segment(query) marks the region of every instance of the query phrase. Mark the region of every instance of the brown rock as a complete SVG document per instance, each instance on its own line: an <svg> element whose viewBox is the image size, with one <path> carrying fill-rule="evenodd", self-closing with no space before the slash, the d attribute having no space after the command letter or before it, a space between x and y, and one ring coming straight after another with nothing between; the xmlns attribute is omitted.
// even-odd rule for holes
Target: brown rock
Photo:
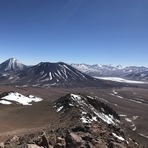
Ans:
<svg viewBox="0 0 148 148"><path fill-rule="evenodd" d="M50 145L55 145L56 143L56 141L57 139L55 134L51 134L48 139Z"/></svg>
<svg viewBox="0 0 148 148"><path fill-rule="evenodd" d="M35 144L27 144L27 148L44 148L39 146L38 146Z"/></svg>
<svg viewBox="0 0 148 148"><path fill-rule="evenodd" d="M1 142L0 144L0 148L4 148L4 142Z"/></svg>
<svg viewBox="0 0 148 148"><path fill-rule="evenodd" d="M66 148L66 146L62 145L64 144L58 143L54 145L54 148Z"/></svg>
<svg viewBox="0 0 148 148"><path fill-rule="evenodd" d="M49 146L48 142L49 144L48 139L46 133L44 132L42 136L42 146L44 146L44 148L49 148Z"/></svg>
<svg viewBox="0 0 148 148"><path fill-rule="evenodd" d="M42 146L42 137L37 137L33 139L33 143L34 143L40 146L41 144ZM30 144L31 144L31 143L30 142Z"/></svg>
<svg viewBox="0 0 148 148"><path fill-rule="evenodd" d="M19 142L19 137L15 135L10 141L15 143L18 142Z"/></svg>
<svg viewBox="0 0 148 148"><path fill-rule="evenodd" d="M9 147L7 148L11 147L14 148L12 147L16 148L18 144L19 146L20 142L19 140L21 139L19 137L15 135L13 138L7 141L6 141L4 145L6 146L4 147Z"/></svg>
<svg viewBox="0 0 148 148"><path fill-rule="evenodd" d="M72 133L67 134L65 139L66 141L66 147L70 148L74 148L78 147L82 148L85 147L85 141L83 141L81 137L75 133L71 132Z"/></svg>
<svg viewBox="0 0 148 148"><path fill-rule="evenodd" d="M127 148L122 144L114 142L111 142L109 145L110 148Z"/></svg>
<svg viewBox="0 0 148 148"><path fill-rule="evenodd" d="M63 145L64 146L66 146L66 142L64 138L58 137L57 138L57 143L59 143Z"/></svg>
<svg viewBox="0 0 148 148"><path fill-rule="evenodd" d="M82 143L82 138L78 135L77 135L74 133L70 133L70 135L72 139L73 140L77 143Z"/></svg>

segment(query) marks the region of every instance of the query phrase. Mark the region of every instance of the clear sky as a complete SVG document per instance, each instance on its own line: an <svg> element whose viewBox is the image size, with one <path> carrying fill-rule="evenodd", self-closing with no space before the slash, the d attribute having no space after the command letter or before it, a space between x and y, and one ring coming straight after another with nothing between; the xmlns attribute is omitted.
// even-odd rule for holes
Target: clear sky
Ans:
<svg viewBox="0 0 148 148"><path fill-rule="evenodd" d="M148 0L0 0L0 63L11 57L15 58L26 64L36 64L42 61L55 62L62 61L68 63L107 64L117 65L120 64L124 66L129 65L148 66Z"/></svg>

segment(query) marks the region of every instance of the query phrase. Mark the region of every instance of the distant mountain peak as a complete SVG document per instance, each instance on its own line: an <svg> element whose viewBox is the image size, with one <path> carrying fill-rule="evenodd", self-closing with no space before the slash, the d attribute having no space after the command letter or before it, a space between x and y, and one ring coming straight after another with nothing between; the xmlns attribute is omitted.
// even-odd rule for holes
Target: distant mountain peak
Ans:
<svg viewBox="0 0 148 148"><path fill-rule="evenodd" d="M0 64L0 70L1 72L6 71L14 71L23 70L26 66L17 60L17 59L14 58L10 58L4 62Z"/></svg>
<svg viewBox="0 0 148 148"><path fill-rule="evenodd" d="M121 65L117 65L116 68L121 69L123 69L123 66Z"/></svg>
<svg viewBox="0 0 148 148"><path fill-rule="evenodd" d="M18 60L14 58L9 58L8 60L14 61Z"/></svg>
<svg viewBox="0 0 148 148"><path fill-rule="evenodd" d="M5 61L9 62L10 65L13 65L15 63L22 63L17 60L18 59L13 58L9 58L9 59Z"/></svg>
<svg viewBox="0 0 148 148"><path fill-rule="evenodd" d="M101 81L98 81L98 80L85 74L81 72L69 65L63 62L52 63L48 62L42 62L34 66L30 67L27 68L22 71L21 70L19 74L18 72L17 78L19 78L17 82L23 84L21 83L26 84L26 83L33 86L42 86L47 87L56 86L54 87L61 86L78 86L82 87L91 86L95 87L96 86L104 85L105 84Z"/></svg>

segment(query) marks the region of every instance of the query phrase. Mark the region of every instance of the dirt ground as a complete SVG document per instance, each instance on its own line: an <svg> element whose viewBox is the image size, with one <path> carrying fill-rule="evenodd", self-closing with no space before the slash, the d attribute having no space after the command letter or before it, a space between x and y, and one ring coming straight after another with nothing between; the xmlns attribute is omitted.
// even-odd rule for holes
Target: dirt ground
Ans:
<svg viewBox="0 0 148 148"><path fill-rule="evenodd" d="M31 88L33 87L27 88L20 88L1 86L0 89L0 93L4 92L15 91L20 93L24 95L34 95L43 98L42 102L35 103L31 106L13 105L4 105L0 104L0 141L1 141L8 137L17 133L25 132L29 132L35 130L39 128L43 128L49 125L54 124L58 118L58 114L52 106L52 101L66 94L71 93L82 93L90 95L96 97L101 101L105 102L115 110L121 117L122 122L127 124L130 128L138 133L145 135L143 136L148 136L148 127L147 123L148 119L148 90L141 88L130 88L126 87L118 89L114 89L82 88Z"/></svg>

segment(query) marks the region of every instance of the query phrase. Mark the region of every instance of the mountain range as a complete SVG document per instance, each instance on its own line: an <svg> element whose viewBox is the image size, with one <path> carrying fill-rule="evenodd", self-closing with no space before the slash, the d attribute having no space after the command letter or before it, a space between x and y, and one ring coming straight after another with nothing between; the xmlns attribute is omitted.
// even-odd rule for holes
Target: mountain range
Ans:
<svg viewBox="0 0 148 148"><path fill-rule="evenodd" d="M96 64L92 65L84 64L72 64L70 65L77 69L91 76L98 77L117 77L130 79L135 80L148 80L148 68L143 66L139 67L137 66L133 66L123 67L120 65L115 66L109 65L102 65Z"/></svg>
<svg viewBox="0 0 148 148"><path fill-rule="evenodd" d="M121 65L116 66L116 67L109 65L101 65L95 64L97 65L77 64L67 64L63 62L52 63L48 62L42 62L36 65L32 66L27 66L23 64L16 59L12 58L11 58L0 64L0 84L3 85L7 85L24 86L22 87L31 86L38 86L51 87L64 86L68 87L72 86L83 87L96 87L100 86L102 87L111 84L109 81L101 80L94 78L100 76L106 77L110 76L111 77L119 77L137 80L148 80L148 68L144 67L140 67L132 66L123 68Z"/></svg>
<svg viewBox="0 0 148 148"><path fill-rule="evenodd" d="M27 66L18 61L18 60L11 58L1 64L0 65L0 79L1 85L11 85L27 87L25 86L36 86L41 87L39 86L49 87L64 86L68 87L72 86L83 87L92 87L90 86L96 87L106 85L106 82L102 80L99 80L81 72L80 71L65 63L61 62L54 63L46 62L42 62L36 65L32 66Z"/></svg>

